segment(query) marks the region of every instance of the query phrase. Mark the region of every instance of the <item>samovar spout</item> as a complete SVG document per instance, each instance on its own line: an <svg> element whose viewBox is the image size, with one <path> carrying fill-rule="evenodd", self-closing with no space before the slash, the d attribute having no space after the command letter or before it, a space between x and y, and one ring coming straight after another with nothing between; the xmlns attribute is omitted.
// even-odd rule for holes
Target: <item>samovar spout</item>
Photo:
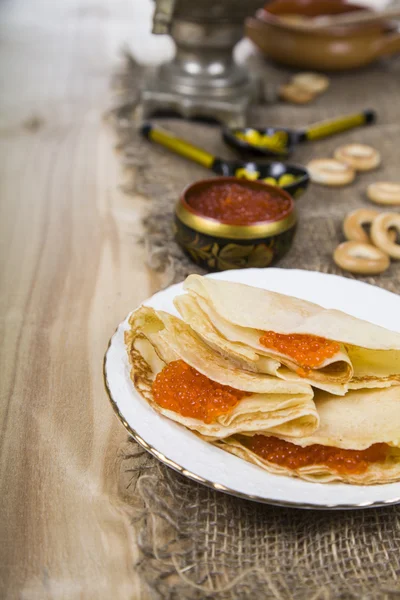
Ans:
<svg viewBox="0 0 400 600"><path fill-rule="evenodd" d="M171 24L176 3L176 0L155 0L156 5L153 17L153 24L152 33L161 35L170 33Z"/></svg>

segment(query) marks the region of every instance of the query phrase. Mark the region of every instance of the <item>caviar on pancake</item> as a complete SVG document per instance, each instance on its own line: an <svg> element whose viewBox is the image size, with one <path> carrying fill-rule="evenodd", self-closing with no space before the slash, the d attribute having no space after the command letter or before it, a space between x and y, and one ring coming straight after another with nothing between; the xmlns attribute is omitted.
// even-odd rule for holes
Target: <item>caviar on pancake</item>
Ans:
<svg viewBox="0 0 400 600"><path fill-rule="evenodd" d="M319 465L327 466L341 474L360 474L365 472L370 464L384 461L391 448L386 443L377 443L364 450L350 450L316 444L304 447L298 446L292 443L270 436L256 435L252 437L243 437L242 442L247 448L266 461L294 470L304 467Z"/></svg>
<svg viewBox="0 0 400 600"><path fill-rule="evenodd" d="M290 213L292 206L291 199L269 189L252 188L242 183L222 182L217 182L205 188L194 190L187 199L188 204L197 212L203 216L215 219L225 224L236 225L247 225L259 222L280 220L284 218Z"/></svg>
<svg viewBox="0 0 400 600"><path fill-rule="evenodd" d="M229 413L238 403L242 398L250 394L221 384L211 380L186 363L182 360L177 360L168 364L156 377L152 389L155 402L163 408L177 413L183 416L201 420L206 423L212 423L220 415Z"/></svg>
<svg viewBox="0 0 400 600"><path fill-rule="evenodd" d="M334 356L340 349L340 343L317 336L305 334L281 334L270 331L264 331L259 340L260 344L268 348L273 349L280 353L292 358L294 362L302 367L298 370L298 374L302 376L306 376L310 369L319 367L325 360Z"/></svg>

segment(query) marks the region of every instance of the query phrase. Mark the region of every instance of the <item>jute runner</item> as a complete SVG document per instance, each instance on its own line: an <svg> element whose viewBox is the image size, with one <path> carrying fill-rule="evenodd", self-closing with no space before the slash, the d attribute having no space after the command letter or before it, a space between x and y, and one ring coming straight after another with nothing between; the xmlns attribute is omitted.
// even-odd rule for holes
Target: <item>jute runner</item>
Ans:
<svg viewBox="0 0 400 600"><path fill-rule="evenodd" d="M220 600L241 599L308 600L400 598L400 508L392 507L362 511L322 512L269 507L229 497L188 480L160 463L129 440L120 452L120 494L131 510L142 554L137 566L155 596L172 600L212 598ZM283 268L299 268L345 275L333 263L332 252L342 239L341 226L345 214L352 209L370 205L364 196L367 185L375 180L399 180L400 106L400 60L391 60L362 71L333 76L330 91L311 105L298 107L272 102L254 108L252 124L280 124L294 127L366 108L376 108L379 120L377 125L297 148L294 160L304 165L311 157L329 157L339 144L359 141L376 147L382 154L382 166L378 171L360 175L354 185L339 190L314 186L298 201L299 227L292 250L278 265ZM118 136L117 146L127 173L125 192L141 192L150 199L143 243L147 246L149 267L162 273L164 285L181 280L190 272L201 272L184 255L173 240L171 221L175 202L186 184L209 175L207 171L141 139L132 115L143 70L128 56L124 69L113 82L119 94L118 107L110 113ZM232 156L221 140L218 128L209 125L164 119L163 126L225 158ZM288 73L253 58L261 74L267 100L273 100L277 84L288 77ZM400 264L393 263L384 275L363 280L395 292L400 292Z"/></svg>

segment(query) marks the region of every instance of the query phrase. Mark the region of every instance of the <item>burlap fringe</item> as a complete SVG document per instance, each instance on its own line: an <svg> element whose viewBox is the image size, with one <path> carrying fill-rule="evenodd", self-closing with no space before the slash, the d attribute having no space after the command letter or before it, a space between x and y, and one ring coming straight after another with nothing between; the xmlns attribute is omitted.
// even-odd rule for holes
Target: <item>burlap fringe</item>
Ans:
<svg viewBox="0 0 400 600"><path fill-rule="evenodd" d="M157 598L172 600L213 598L217 600L320 600L394 599L400 597L398 578L400 573L400 512L398 507L362 511L320 512L270 507L230 497L190 481L160 463L133 442L127 442L120 452L120 495L134 512L133 525L136 529L142 556L137 565L138 570Z"/></svg>

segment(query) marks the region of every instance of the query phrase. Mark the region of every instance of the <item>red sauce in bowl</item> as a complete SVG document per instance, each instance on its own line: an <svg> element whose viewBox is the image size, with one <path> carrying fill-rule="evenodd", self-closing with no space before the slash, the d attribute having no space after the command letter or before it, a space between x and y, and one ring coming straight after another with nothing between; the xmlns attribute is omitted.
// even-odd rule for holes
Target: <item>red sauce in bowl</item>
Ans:
<svg viewBox="0 0 400 600"><path fill-rule="evenodd" d="M273 190L266 186L251 187L247 184L227 180L219 182L211 183L207 186L194 187L186 197L187 204L203 216L215 219L222 223L232 225L248 225L260 222L281 220L290 213L292 206L292 199L281 192Z"/></svg>

